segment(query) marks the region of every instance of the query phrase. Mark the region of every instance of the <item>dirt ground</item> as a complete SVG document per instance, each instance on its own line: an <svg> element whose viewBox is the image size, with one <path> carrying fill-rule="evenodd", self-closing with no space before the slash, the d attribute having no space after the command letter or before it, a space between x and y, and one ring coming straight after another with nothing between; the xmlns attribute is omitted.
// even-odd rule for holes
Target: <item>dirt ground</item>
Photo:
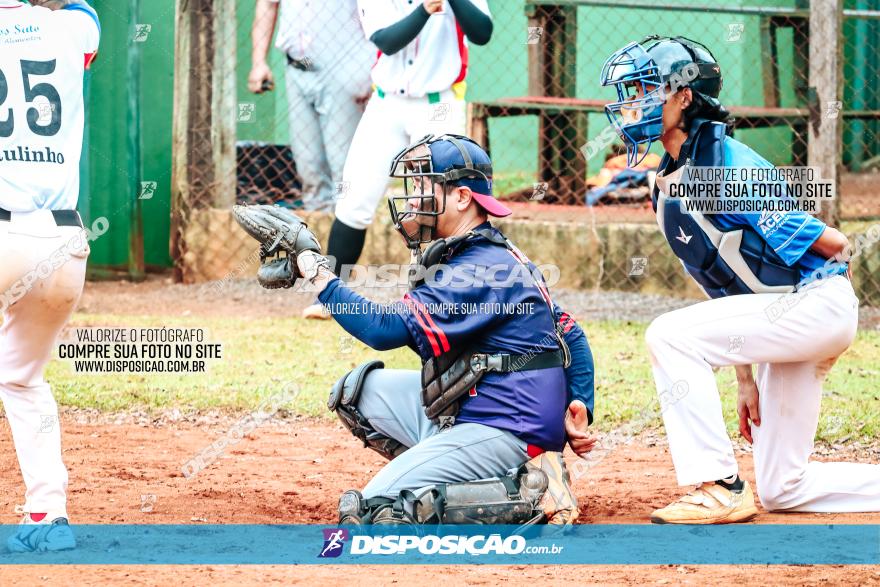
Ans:
<svg viewBox="0 0 880 587"><path fill-rule="evenodd" d="M81 413L67 413L62 419L66 462L70 471L70 511L74 523L152 523L156 524L243 523L272 524L308 523L325 524L334 522L336 501L343 489L362 486L383 464L381 457L365 449L338 424L303 418L274 421L252 432L209 467L188 480L181 472L181 465L231 427L234 417L220 417L200 422L154 423L146 421L117 424L104 418L89 422ZM344 567L344 573L325 567L146 566L142 567L0 567L0 585L10 585L26 579L31 584L64 585L134 585L176 582L186 585L224 584L329 584L350 583L373 585L427 581L441 573L450 584L488 584L503 581L516 584L538 581L542 584L704 584L710 582L816 585L841 584L880 585L880 567L825 566L755 567L711 566L538 566L476 567ZM649 432L628 445L620 446L573 483L579 499L582 524L646 523L651 510L666 504L680 493L662 437ZM21 499L23 487L5 419L0 437L0 522L15 523L14 507ZM761 514L756 524L798 523L880 523L880 514ZM745 477L753 479L751 456L742 451L740 460ZM877 454L839 454L835 457L878 461Z"/></svg>
<svg viewBox="0 0 880 587"><path fill-rule="evenodd" d="M180 466L230 429L242 415L210 413L191 417L168 416L156 419L135 413L116 416L78 410L63 410L64 457L70 472L69 509L73 523L248 524L334 523L337 497L346 489L360 487L383 465L383 459L360 444L336 422L295 417L270 421L227 450L219 460L190 479L184 478ZM606 585L702 585L712 583L747 585L880 585L880 566L492 566L306 567L213 565L209 566L0 566L0 586L16 584L59 585L148 585L361 584L365 585L426 584L441 576L448 585L538 584L543 585L599 584ZM647 523L650 511L669 502L680 494L661 431L648 431L629 444L620 445L573 484L580 502L580 524ZM79 311L87 313L153 314L167 308L169 317L185 315L227 315L262 305L242 302L256 292L231 288L222 294L190 286L186 295L163 278L154 278L144 284L89 283ZM0 524L16 523L15 505L23 502L24 489L6 420L0 417ZM880 514L762 514L755 523L851 524L858 523L880 524ZM879 447L834 450L834 458L880 463ZM745 478L754 480L751 455L741 446L739 458ZM268 312L294 312L306 300L292 299L281 308L273 304Z"/></svg>
<svg viewBox="0 0 880 587"><path fill-rule="evenodd" d="M880 215L880 198L878 198L877 186L880 179L880 171L876 170L872 172L860 173L844 173L841 177L840 193L841 203L841 217L845 219L850 218L873 217Z"/></svg>

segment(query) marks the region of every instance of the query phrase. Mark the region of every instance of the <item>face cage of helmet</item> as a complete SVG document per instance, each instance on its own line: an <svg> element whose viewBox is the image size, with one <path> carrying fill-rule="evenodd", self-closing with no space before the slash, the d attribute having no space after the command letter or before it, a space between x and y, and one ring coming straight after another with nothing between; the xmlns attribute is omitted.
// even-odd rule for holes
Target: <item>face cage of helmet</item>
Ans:
<svg viewBox="0 0 880 587"><path fill-rule="evenodd" d="M660 139L665 129L678 126L678 122L667 120L670 116L664 116L664 106L673 98L686 98L686 102L690 103L690 95L680 96L679 92L686 89L689 82L697 78L699 70L696 64L692 63L685 66L677 74L672 74L667 82L662 82L658 76L634 80L623 80L615 84L619 101L606 105L605 109L607 118L627 147L627 167L636 167L646 156L653 142Z"/></svg>
<svg viewBox="0 0 880 587"><path fill-rule="evenodd" d="M430 150L425 144L412 150L399 158L391 173L391 177L403 179L404 185L404 195L390 196L388 202L393 225L402 236L408 248L415 250L441 236L451 235L437 235L440 218L446 213L448 204L457 200L452 196L461 195L457 190L470 190L449 180L446 174L433 172ZM468 204L462 204L462 199L458 198L455 208L459 215L468 208ZM474 203L482 216L486 214L471 196L469 201ZM473 175L485 177L481 172L473 170Z"/></svg>

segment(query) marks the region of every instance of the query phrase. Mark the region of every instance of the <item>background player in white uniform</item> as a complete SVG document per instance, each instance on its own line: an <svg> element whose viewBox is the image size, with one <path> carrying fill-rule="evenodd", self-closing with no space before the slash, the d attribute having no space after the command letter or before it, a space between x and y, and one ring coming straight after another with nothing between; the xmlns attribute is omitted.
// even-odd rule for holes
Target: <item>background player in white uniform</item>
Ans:
<svg viewBox="0 0 880 587"><path fill-rule="evenodd" d="M880 512L880 464L810 462L818 422L823 380L839 356L849 347L857 331L859 304L848 277L848 240L841 232L802 212L700 214L666 195L685 167L772 168L771 164L747 146L728 135L728 113L718 99L722 85L721 68L707 48L689 39L650 37L620 49L606 61L601 78L603 84L617 87L619 101L606 106L607 114L626 143L631 166L641 155L638 147L659 140L667 152L660 165L652 200L661 230L689 275L714 299L661 315L651 323L646 333L666 431L679 485L697 485L695 490L651 515L654 523L703 524L741 522L758 513L749 484L738 476L738 466L723 418L713 367L735 366L739 385L738 409L742 434L753 443L756 483L761 502L767 510L818 512ZM686 69L699 72L684 83ZM757 364L757 382L751 365Z"/></svg>
<svg viewBox="0 0 880 587"><path fill-rule="evenodd" d="M302 180L302 197L305 210L332 210L337 183L341 180L346 154L371 91L370 70L375 54L374 46L362 35L356 0L257 0L252 36L252 67L249 79L249 89L256 94L272 88L273 74L266 61L272 35L277 21L278 29L275 45L287 57L286 80L290 143L297 171Z"/></svg>
<svg viewBox="0 0 880 587"><path fill-rule="evenodd" d="M73 310L82 292L89 249L76 208L79 191L79 166L84 135L83 74L98 49L100 26L94 10L81 0L51 1L56 10L21 4L16 0L0 0L0 259L0 288L4 321L0 330L0 391L26 487L25 516L19 531L7 541L12 551L72 549L76 542L67 524L66 493L68 478L62 459L57 406L43 373L56 339Z"/></svg>
<svg viewBox="0 0 880 587"><path fill-rule="evenodd" d="M367 228L372 221L375 210L388 185L388 162L407 145L428 134L465 134L465 79L467 71L468 40L482 46L492 37L492 22L486 0L425 0L421 3L408 0L357 0L365 36L380 50L371 74L375 89L350 146L337 196L336 215L329 239L327 254L335 259L337 275L344 266L356 263L362 251ZM327 317L318 303L305 309L305 317Z"/></svg>

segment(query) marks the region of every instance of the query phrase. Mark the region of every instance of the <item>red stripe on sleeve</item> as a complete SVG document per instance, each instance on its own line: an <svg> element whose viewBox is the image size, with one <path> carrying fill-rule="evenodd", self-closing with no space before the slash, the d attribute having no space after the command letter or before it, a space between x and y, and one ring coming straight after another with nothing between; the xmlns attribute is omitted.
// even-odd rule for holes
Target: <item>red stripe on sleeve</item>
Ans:
<svg viewBox="0 0 880 587"><path fill-rule="evenodd" d="M433 333L420 315L415 301L408 294L404 296L404 302L410 309L410 310L423 330L427 339L431 346L435 356L440 356L441 350Z"/></svg>
<svg viewBox="0 0 880 587"><path fill-rule="evenodd" d="M576 322L571 316L566 313L561 313L559 322L563 327L563 332L567 333L575 326Z"/></svg>
<svg viewBox="0 0 880 587"><path fill-rule="evenodd" d="M89 53L84 55L84 69L90 69L91 64L94 62L97 56L97 52L92 52L94 53Z"/></svg>
<svg viewBox="0 0 880 587"><path fill-rule="evenodd" d="M423 305L416 301L417 308L421 311L424 317L430 325L432 330L437 336L443 348L443 352L447 352L450 350L450 346L447 337L440 327L436 325L426 308Z"/></svg>

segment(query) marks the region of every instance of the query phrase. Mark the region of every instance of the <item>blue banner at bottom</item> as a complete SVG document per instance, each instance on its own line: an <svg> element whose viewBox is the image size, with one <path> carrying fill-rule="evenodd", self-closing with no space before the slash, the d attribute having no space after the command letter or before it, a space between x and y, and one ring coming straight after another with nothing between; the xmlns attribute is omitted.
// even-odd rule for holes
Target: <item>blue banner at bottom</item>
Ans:
<svg viewBox="0 0 880 587"><path fill-rule="evenodd" d="M307 525L74 525L77 546L73 551L15 554L0 546L0 564L63 564L110 565L157 564L191 565L252 564L504 564L679 565L718 564L755 565L880 564L880 525L743 525L717 526L579 525L564 531L550 526L535 526L519 532L512 526L334 527ZM20 526L0 526L1 537L13 535Z"/></svg>

